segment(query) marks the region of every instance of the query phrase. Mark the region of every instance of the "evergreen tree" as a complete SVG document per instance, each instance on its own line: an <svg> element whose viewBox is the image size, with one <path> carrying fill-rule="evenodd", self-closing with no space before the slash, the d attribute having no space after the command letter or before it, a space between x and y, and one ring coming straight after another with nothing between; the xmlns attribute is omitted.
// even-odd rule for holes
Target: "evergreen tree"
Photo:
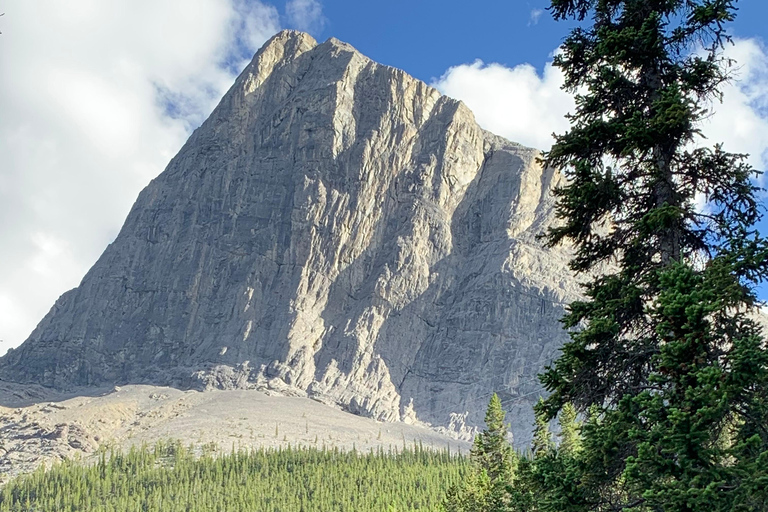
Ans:
<svg viewBox="0 0 768 512"><path fill-rule="evenodd" d="M517 457L507 439L508 427L505 423L505 416L499 396L494 392L489 402L485 417L486 428L476 436L470 454L473 470L464 484L449 489L443 504L443 511L448 512L501 512L507 509L509 501L509 486L512 482L517 465Z"/></svg>
<svg viewBox="0 0 768 512"><path fill-rule="evenodd" d="M507 440L508 426L505 422L505 413L502 408L501 400L495 392L489 402L485 417L486 428L476 436L470 455L471 460L480 468L486 471L491 481L507 483L511 480L515 465L515 453Z"/></svg>
<svg viewBox="0 0 768 512"><path fill-rule="evenodd" d="M580 435L580 425L577 419L578 414L576 408L572 403L569 402L564 405L560 411L558 419L560 430L560 444L558 448L561 453L573 454L579 450L581 442Z"/></svg>
<svg viewBox="0 0 768 512"><path fill-rule="evenodd" d="M532 445L534 453L519 460L516 477L509 491L509 512L557 512L579 510L575 505L584 502L581 489L581 449L580 425L577 419L577 413L573 404L565 404L559 416L558 421L560 428L560 446L554 446L549 428L544 401L540 399L535 409L536 420Z"/></svg>
<svg viewBox="0 0 768 512"><path fill-rule="evenodd" d="M596 276L585 287L586 300L572 303L563 324L574 330L559 359L541 377L551 394L543 408L551 419L570 401L580 410L593 409L584 427L579 496L572 496L564 510L697 511L766 510L768 445L768 352L761 331L750 316L756 302L754 285L768 276L768 244L752 226L762 216L751 179L757 174L741 155L727 153L720 145L702 148L698 127L729 71L721 52L728 39L724 26L735 18L735 0L552 0L550 10L556 20L575 19L581 23L566 40L554 64L564 72L566 90L578 94L570 131L560 137L545 158L547 164L565 169L570 183L558 191L558 213L563 223L549 232L550 244L569 241L576 247L571 270ZM699 197L708 205L696 207Z"/></svg>
<svg viewBox="0 0 768 512"><path fill-rule="evenodd" d="M532 444L532 449L534 456L539 457L544 455L552 449L554 445L549 427L549 423L545 406L544 400L540 397L534 409L535 413L535 420Z"/></svg>
<svg viewBox="0 0 768 512"><path fill-rule="evenodd" d="M469 474L465 482L459 485L451 487L447 492L442 507L442 512L494 512L504 510L500 507L494 507L492 495L494 494L492 482L485 471L479 470L475 467L473 471Z"/></svg>

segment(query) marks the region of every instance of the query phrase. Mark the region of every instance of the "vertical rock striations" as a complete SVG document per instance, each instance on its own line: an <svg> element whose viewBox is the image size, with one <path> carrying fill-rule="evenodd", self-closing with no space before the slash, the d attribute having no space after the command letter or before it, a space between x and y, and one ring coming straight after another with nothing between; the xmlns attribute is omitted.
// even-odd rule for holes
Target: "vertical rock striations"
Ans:
<svg viewBox="0 0 768 512"><path fill-rule="evenodd" d="M545 249L535 237L554 220L551 190L562 178L557 171L539 167L536 152L481 130L467 107L402 72L370 61L350 46L334 39L318 44L307 34L288 31L276 35L260 50L204 124L196 130L165 171L142 190L121 231L80 284L60 298L24 344L0 360L0 379L59 387L135 382L244 388L265 386L308 395L381 420L425 422L457 431L479 424L490 393L499 392L520 442L526 441L531 422L530 405L540 391L535 377L566 338L558 322L564 303L578 294L562 251Z"/></svg>

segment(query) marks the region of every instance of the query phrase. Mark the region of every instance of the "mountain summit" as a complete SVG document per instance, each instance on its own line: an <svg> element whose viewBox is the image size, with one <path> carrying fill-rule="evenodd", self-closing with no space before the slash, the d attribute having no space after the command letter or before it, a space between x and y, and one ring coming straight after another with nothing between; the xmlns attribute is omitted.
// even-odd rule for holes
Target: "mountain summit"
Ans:
<svg viewBox="0 0 768 512"><path fill-rule="evenodd" d="M527 441L533 420L530 406L542 390L535 377L566 339L559 322L565 304L579 293L563 251L546 249L535 237L554 221L552 189L563 179L557 170L540 168L536 152L480 129L468 108L400 70L377 64L335 38L318 45L308 34L285 30L268 41L238 78L209 118L195 131L166 169L141 192L118 236L76 288L63 294L24 344L0 359L0 379L60 388L129 383L153 383L180 387L264 389L311 397L378 420L423 423L465 434L482 422L485 405L494 390L501 397L519 444Z"/></svg>

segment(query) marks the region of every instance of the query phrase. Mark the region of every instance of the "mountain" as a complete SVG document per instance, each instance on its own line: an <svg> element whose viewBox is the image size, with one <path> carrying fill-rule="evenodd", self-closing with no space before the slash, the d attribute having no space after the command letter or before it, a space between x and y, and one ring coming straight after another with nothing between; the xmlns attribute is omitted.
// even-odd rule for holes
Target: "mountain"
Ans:
<svg viewBox="0 0 768 512"><path fill-rule="evenodd" d="M426 424L466 437L480 423L491 392L499 392L518 444L527 442L532 421L531 405L542 392L535 375L554 358L566 336L557 320L580 290L568 271L564 249L547 249L536 237L554 222L552 189L564 179L557 170L540 167L536 152L482 130L467 107L397 69L377 64L336 38L318 45L308 34L285 30L266 42L208 118L194 133L166 169L141 192L119 233L77 288L63 294L23 345L0 359L0 380L38 384L59 389L117 384L150 384L199 389L268 389L311 398L378 420Z"/></svg>

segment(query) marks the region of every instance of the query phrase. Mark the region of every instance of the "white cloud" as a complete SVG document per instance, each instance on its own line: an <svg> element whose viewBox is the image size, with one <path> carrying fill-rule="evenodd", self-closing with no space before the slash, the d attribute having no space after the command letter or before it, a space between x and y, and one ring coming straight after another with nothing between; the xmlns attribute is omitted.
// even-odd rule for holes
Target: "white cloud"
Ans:
<svg viewBox="0 0 768 512"><path fill-rule="evenodd" d="M551 133L564 133L569 125L564 115L575 108L571 97L560 89L563 79L560 71L548 64L541 74L530 65L525 64L510 68L497 64L477 62L452 67L433 85L445 94L464 101L474 113L479 124L488 130L525 145L548 150L553 141ZM707 137L702 143L707 144L722 142L727 151L750 154L750 163L758 169L768 169L768 51L757 39L739 39L726 49L726 55L738 63L733 69L735 80L723 88L723 103L713 102L714 114L702 123L701 129Z"/></svg>
<svg viewBox="0 0 768 512"><path fill-rule="evenodd" d="M731 70L733 74L733 80L723 88L723 103L716 102L711 105L715 113L702 123L701 128L708 140L703 141L708 144L722 142L726 151L750 154L749 162L757 169L764 170L768 169L768 51L757 39L737 39L732 46L726 46L726 55L737 63Z"/></svg>
<svg viewBox="0 0 768 512"><path fill-rule="evenodd" d="M280 27L275 8L252 0L192 0L182 5L172 0L149 0L101 2L94 0L40 0L33 2L13 2L4 8L2 32L3 57L0 61L0 225L0 341L0 355L26 337L60 294L75 285L117 232L140 189L163 168L188 137L190 130L207 116L255 50Z"/></svg>
<svg viewBox="0 0 768 512"><path fill-rule="evenodd" d="M543 74L539 74L533 66L525 64L510 68L497 64L486 64L478 60L473 63L452 67L433 85L445 94L463 101L474 113L479 124L492 132L528 146L545 149L552 145L552 132L563 133L569 125L563 116L575 106L571 96L562 91L563 78L559 70L549 65L545 67Z"/></svg>
<svg viewBox="0 0 768 512"><path fill-rule="evenodd" d="M285 10L288 19L289 25L296 29L316 34L322 31L326 23L326 19L322 12L322 4L317 0L289 0L286 4Z"/></svg>
<svg viewBox="0 0 768 512"><path fill-rule="evenodd" d="M531 10L529 19L528 26L537 25L540 19L544 12L544 10L542 9L537 9L539 8Z"/></svg>

